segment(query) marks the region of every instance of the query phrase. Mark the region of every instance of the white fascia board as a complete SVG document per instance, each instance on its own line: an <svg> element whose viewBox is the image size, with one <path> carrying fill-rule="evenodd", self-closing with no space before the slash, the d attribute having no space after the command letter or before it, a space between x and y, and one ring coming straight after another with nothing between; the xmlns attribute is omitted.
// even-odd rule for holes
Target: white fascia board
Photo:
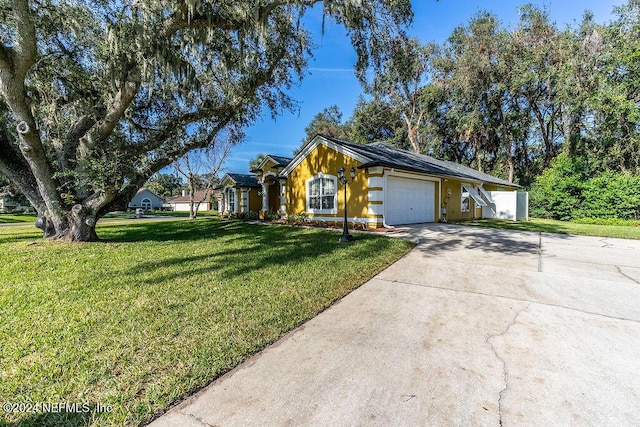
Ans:
<svg viewBox="0 0 640 427"><path fill-rule="evenodd" d="M227 179L233 183L236 184L235 179L234 181L228 173L224 175L224 176L220 182L221 182L221 184L225 182L226 178Z"/></svg>
<svg viewBox="0 0 640 427"><path fill-rule="evenodd" d="M317 135L312 141L307 144L281 172L280 175L286 176L302 162L318 145L322 144L340 153L363 163L369 162L370 159L358 154L347 148L326 139L319 135Z"/></svg>
<svg viewBox="0 0 640 427"><path fill-rule="evenodd" d="M385 172L385 178L390 176L395 177L399 177L417 180L424 181L429 181L438 182L441 180L439 177L425 173L416 172L412 173L405 172L394 169Z"/></svg>

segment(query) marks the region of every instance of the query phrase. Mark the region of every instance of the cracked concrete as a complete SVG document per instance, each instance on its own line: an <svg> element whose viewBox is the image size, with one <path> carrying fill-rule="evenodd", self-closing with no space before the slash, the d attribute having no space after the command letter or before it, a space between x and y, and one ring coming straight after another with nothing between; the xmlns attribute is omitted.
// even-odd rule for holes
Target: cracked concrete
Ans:
<svg viewBox="0 0 640 427"><path fill-rule="evenodd" d="M606 426L635 425L640 417L640 285L640 241L565 236L432 224L408 228L406 233L419 243L416 249L344 299L158 418L152 426L337 425L423 426L428 425L602 425Z"/></svg>
<svg viewBox="0 0 640 427"><path fill-rule="evenodd" d="M509 376L509 372L507 362L501 357L493 344L491 340L495 338L501 337L507 334L510 328L516 324L519 316L525 311L529 309L530 304L524 308L517 312L510 324L506 328L505 330L498 334L491 335L487 337L486 342L491 348L495 355L501 362L503 366L503 370L504 376L503 380L504 382L504 388L499 392L498 403L498 407L499 425L503 427L503 417L502 402L504 395L508 390L509 386L508 378Z"/></svg>

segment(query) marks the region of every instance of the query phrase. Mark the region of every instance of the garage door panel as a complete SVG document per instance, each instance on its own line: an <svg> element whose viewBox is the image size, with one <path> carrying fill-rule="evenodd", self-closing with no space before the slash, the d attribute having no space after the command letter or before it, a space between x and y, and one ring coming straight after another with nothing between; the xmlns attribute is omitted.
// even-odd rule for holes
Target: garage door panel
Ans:
<svg viewBox="0 0 640 427"><path fill-rule="evenodd" d="M423 181L412 179L393 177L388 177L387 182L386 201L386 215L385 222L390 225L404 224L426 222L435 222L435 217L434 207L435 203L435 183L430 181Z"/></svg>

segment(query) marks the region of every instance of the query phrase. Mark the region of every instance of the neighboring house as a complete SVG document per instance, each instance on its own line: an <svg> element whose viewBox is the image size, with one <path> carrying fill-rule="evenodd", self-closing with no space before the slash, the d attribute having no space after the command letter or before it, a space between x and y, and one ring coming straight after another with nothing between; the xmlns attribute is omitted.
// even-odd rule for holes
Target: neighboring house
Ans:
<svg viewBox="0 0 640 427"><path fill-rule="evenodd" d="M157 209L162 208L164 202L163 199L151 191L145 188L141 188L136 194L131 201L128 206L130 208L143 208L144 210Z"/></svg>
<svg viewBox="0 0 640 427"><path fill-rule="evenodd" d="M4 195L6 196L0 196L0 212L3 213L8 213L16 209L18 205L11 196Z"/></svg>
<svg viewBox="0 0 640 427"><path fill-rule="evenodd" d="M222 179L220 185L215 188L217 190L216 195L218 199L218 210L221 215L238 214L252 212L259 213L261 205L261 187L255 175L228 173Z"/></svg>
<svg viewBox="0 0 640 427"><path fill-rule="evenodd" d="M329 221L340 221L344 214L344 186L338 182L337 172L340 167L345 167L347 177L351 168L356 170L353 182L347 185L348 205L348 221L366 224L370 228L403 224L486 217L502 217L525 218L527 204L526 193L517 192L518 185L455 163L394 148L382 143L363 145L317 135L291 160L284 158L280 160L268 155L256 172L258 183L262 185L262 211L277 211L283 215L305 213L310 220ZM513 212L507 213L499 204L502 199L514 200ZM508 193L515 197L502 197Z"/></svg>
<svg viewBox="0 0 640 427"><path fill-rule="evenodd" d="M190 197L187 191L183 190L181 195L172 197L168 199L165 205L174 211L190 211ZM213 210L213 200L212 202L213 189L196 191L194 195L194 202L201 202L198 208L199 211L208 211Z"/></svg>

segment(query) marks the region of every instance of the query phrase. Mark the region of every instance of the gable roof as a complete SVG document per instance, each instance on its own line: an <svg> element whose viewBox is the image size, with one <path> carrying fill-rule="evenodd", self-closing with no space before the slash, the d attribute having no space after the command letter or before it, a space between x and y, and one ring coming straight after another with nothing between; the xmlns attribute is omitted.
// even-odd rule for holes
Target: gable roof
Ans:
<svg viewBox="0 0 640 427"><path fill-rule="evenodd" d="M276 164L276 166L285 166L289 164L293 158L288 157L271 155L267 155L267 157L271 158Z"/></svg>
<svg viewBox="0 0 640 427"><path fill-rule="evenodd" d="M163 200L163 198L157 195L157 194L145 187L143 187L139 189L134 196L134 197L144 192L149 193L157 198L161 200Z"/></svg>
<svg viewBox="0 0 640 427"><path fill-rule="evenodd" d="M227 173L220 182L223 183L228 177L232 181L237 185L242 187L246 187L261 188L261 186L258 182L256 175L245 174ZM220 185L216 187L216 189L224 187Z"/></svg>
<svg viewBox="0 0 640 427"><path fill-rule="evenodd" d="M284 167L288 165L294 158L287 157L268 154L269 155L265 155L262 161L257 168L252 170L251 172L257 171L261 171L267 162L267 161L271 160L274 164L275 167Z"/></svg>
<svg viewBox="0 0 640 427"><path fill-rule="evenodd" d="M380 142L365 145L353 143L322 135L316 135L310 144L302 150L283 172L288 174L298 162L300 156L305 156L312 149L324 140L344 149L345 154L355 158L364 164L359 168L367 168L377 166L384 166L409 171L447 177L452 177L514 187L517 185L493 176L453 162L439 159L429 156L395 148Z"/></svg>

